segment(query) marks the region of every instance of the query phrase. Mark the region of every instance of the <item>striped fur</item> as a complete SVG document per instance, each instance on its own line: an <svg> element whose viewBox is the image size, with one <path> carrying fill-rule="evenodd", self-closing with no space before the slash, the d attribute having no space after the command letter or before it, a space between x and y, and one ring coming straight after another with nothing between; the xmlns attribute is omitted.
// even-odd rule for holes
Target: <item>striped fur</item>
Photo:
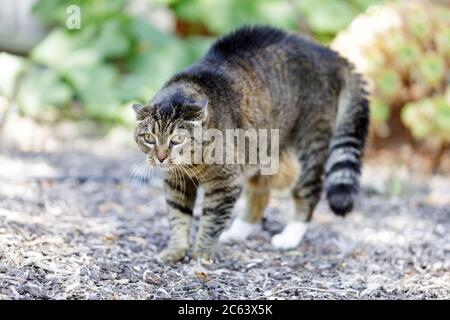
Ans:
<svg viewBox="0 0 450 320"><path fill-rule="evenodd" d="M325 168L326 181L325 186L327 199L332 210L339 215L345 215L353 209L354 200L359 190L359 179L361 172L362 160L369 123L369 106L367 98L367 93L363 90L364 83L360 76L347 69L343 75L343 81L344 85L339 98L338 113L334 130L329 147L328 157Z"/></svg>

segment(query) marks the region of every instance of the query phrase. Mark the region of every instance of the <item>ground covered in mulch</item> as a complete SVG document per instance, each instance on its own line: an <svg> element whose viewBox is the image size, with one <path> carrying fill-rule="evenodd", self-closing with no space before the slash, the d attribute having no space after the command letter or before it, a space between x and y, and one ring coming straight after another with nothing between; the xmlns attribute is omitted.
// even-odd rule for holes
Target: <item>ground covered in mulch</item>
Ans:
<svg viewBox="0 0 450 320"><path fill-rule="evenodd" d="M281 194L272 201L261 231L245 243L219 246L217 264L204 268L188 260L170 267L155 257L168 240L168 227L160 172L149 172L144 168L133 170L144 158L129 143L132 134L117 130L100 139L79 138L78 127L65 123L56 128L42 127L24 120L7 126L0 155L0 299L242 299L373 299L450 298L450 178L443 176L420 177L402 168L389 168L367 165L364 172L363 191L354 212L344 219L334 216L323 201L318 207L310 228L298 249L282 252L270 247L270 236L281 231L287 218L283 215L287 205ZM195 214L201 214L199 205Z"/></svg>

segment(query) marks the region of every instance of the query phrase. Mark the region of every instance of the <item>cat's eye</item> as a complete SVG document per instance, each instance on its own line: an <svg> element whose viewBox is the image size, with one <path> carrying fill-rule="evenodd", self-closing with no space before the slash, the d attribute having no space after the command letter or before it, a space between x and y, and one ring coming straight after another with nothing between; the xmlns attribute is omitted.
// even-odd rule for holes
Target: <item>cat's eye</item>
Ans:
<svg viewBox="0 0 450 320"><path fill-rule="evenodd" d="M156 139L154 135L147 133L145 134L143 134L143 138L145 143L149 145L155 145L156 143Z"/></svg>
<svg viewBox="0 0 450 320"><path fill-rule="evenodd" d="M172 136L170 142L172 145L176 145L180 144L185 140L185 136L184 136L180 134L175 134L177 135Z"/></svg>

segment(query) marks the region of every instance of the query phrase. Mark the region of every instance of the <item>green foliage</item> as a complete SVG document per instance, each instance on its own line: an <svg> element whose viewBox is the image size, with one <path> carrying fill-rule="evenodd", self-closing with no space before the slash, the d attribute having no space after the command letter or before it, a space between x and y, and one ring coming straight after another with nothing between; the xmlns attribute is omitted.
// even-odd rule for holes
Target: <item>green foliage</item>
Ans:
<svg viewBox="0 0 450 320"><path fill-rule="evenodd" d="M375 133L385 136L389 118L394 114L401 114L401 120L417 140L426 140L437 146L448 143L450 138L450 8L431 3L415 1L406 1L379 8L372 13L363 15L358 18L358 28L350 28L338 36L333 45L335 49L355 62L360 71L364 72L370 83L372 94L372 120Z"/></svg>
<svg viewBox="0 0 450 320"><path fill-rule="evenodd" d="M12 98L15 94L17 83L21 74L23 73L27 65L26 59L9 54L2 52L4 53L0 53L0 68L1 72L0 81L0 95L10 98Z"/></svg>
<svg viewBox="0 0 450 320"><path fill-rule="evenodd" d="M204 24L211 33L220 34L227 32L236 27L245 24L256 24L261 23L270 24L288 29L292 29L296 27L296 13L292 6L288 1L269 0L187 0L183 1L171 1L171 6L179 17L184 20L191 22L196 22Z"/></svg>
<svg viewBox="0 0 450 320"><path fill-rule="evenodd" d="M450 86L449 86L445 95L428 98L406 104L402 111L401 117L404 123L410 128L413 135L420 140L432 137L439 142L450 142Z"/></svg>
<svg viewBox="0 0 450 320"><path fill-rule="evenodd" d="M245 24L256 24L260 23L269 24L287 29L296 30L301 23L306 22L313 34L320 39L326 39L325 35L330 37L346 27L357 14L365 10L371 5L386 2L382 0L293 0L289 1L271 0L161 0L159 1L170 5L182 20L205 25L210 32L217 34L225 33L238 26Z"/></svg>
<svg viewBox="0 0 450 320"><path fill-rule="evenodd" d="M80 6L83 16L81 21L87 25L97 24L115 17L122 17L124 16L122 12L127 1L125 0L94 0L96 1L88 0L39 0L33 7L34 12L44 21L48 23L55 23L62 26L65 25L67 17L67 8L72 5Z"/></svg>
<svg viewBox="0 0 450 320"><path fill-rule="evenodd" d="M201 37L192 37L182 40L176 35L162 32L157 29L146 19L129 15L125 9L126 0L71 1L40 0L36 3L34 10L43 20L57 25L44 40L34 48L30 55L30 66L26 69L17 94L17 103L23 113L36 118L50 120L59 116L88 117L102 121L129 124L135 119L128 107L134 102L145 102L167 81L169 77L194 61L207 50L211 40ZM70 5L79 5L82 13L82 29L69 30L65 28L67 16L66 8ZM9 55L0 57L0 64L15 66L20 59ZM10 94L12 83L2 83L0 76L0 86L1 94ZM7 79L15 79L14 74L19 72L13 69ZM74 104L82 106L81 113L74 108Z"/></svg>
<svg viewBox="0 0 450 320"><path fill-rule="evenodd" d="M32 66L24 76L23 80L20 83L17 95L17 102L21 107L24 113L33 117L48 120L53 120L55 116L56 110L54 110L53 106L63 106L68 105L73 95L73 91L68 85L64 83L56 72L51 69Z"/></svg>
<svg viewBox="0 0 450 320"><path fill-rule="evenodd" d="M351 21L358 12L356 8L352 4L352 2L327 0L316 1L314 0L304 0L298 2L299 7L306 17L309 23L310 28L315 32L320 34L323 33L329 33L333 34L345 28Z"/></svg>

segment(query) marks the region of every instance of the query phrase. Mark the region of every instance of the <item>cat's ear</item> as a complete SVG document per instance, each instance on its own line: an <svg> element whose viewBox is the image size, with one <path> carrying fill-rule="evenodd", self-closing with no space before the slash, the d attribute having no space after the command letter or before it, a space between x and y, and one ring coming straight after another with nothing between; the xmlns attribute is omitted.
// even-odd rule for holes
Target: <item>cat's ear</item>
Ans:
<svg viewBox="0 0 450 320"><path fill-rule="evenodd" d="M132 107L136 114L136 119L139 121L144 120L148 115L148 111L149 111L148 107L141 104L133 104Z"/></svg>
<svg viewBox="0 0 450 320"><path fill-rule="evenodd" d="M191 103L186 107L188 107L187 118L186 120L197 121L201 121L206 120L208 111L208 107L209 101L206 99L201 99Z"/></svg>

